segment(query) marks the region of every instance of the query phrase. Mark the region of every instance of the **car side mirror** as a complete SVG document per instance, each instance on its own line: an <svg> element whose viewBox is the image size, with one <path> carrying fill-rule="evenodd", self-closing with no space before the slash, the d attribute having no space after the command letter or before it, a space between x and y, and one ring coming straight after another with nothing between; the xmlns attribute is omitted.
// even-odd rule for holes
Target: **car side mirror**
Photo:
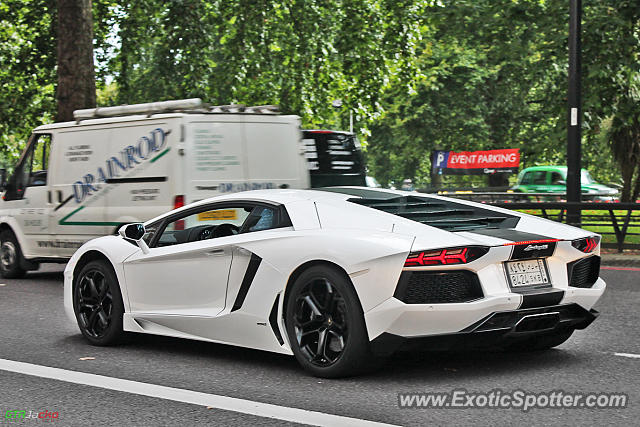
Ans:
<svg viewBox="0 0 640 427"><path fill-rule="evenodd" d="M146 232L144 225L141 223L133 223L125 225L119 229L119 233L123 238L133 240L142 250L145 254L149 252L149 248L143 238Z"/></svg>

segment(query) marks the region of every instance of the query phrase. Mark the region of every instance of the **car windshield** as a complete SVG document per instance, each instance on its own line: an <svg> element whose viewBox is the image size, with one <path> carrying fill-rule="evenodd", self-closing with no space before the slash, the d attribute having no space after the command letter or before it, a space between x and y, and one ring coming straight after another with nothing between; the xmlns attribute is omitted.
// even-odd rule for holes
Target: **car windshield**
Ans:
<svg viewBox="0 0 640 427"><path fill-rule="evenodd" d="M589 172L585 170L582 170L581 177L581 184L595 184L596 182L591 176Z"/></svg>

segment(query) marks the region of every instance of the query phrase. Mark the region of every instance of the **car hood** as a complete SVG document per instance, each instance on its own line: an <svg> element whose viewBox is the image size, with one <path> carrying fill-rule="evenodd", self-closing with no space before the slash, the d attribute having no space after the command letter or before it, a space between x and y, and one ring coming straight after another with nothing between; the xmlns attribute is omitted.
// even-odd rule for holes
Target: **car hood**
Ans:
<svg viewBox="0 0 640 427"><path fill-rule="evenodd" d="M617 192L618 190L616 189L603 184L596 184L598 183L594 184L582 185L582 190L594 190L600 192L604 192L608 193L613 192Z"/></svg>

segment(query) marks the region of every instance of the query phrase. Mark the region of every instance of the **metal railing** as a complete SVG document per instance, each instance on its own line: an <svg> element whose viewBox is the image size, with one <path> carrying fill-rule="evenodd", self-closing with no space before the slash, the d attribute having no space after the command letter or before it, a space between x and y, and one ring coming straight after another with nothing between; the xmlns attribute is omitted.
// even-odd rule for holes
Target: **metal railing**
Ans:
<svg viewBox="0 0 640 427"><path fill-rule="evenodd" d="M566 193L553 193L549 192L533 193L509 192L494 192L452 191L438 191L437 194L442 196L462 198L469 200L481 202L559 202L566 201ZM585 202L602 201L614 201L620 194L600 193L582 193L582 199Z"/></svg>
<svg viewBox="0 0 640 427"><path fill-rule="evenodd" d="M466 199L508 209L522 211L566 224L567 208L573 208L581 211L581 223L569 223L569 224L593 231L603 236L602 246L606 248L614 248L621 252L625 249L640 249L640 203L596 202L572 202L560 201L566 195L555 193L510 193L488 192L477 193L457 192L440 194L444 196ZM610 194L589 194L582 197L610 197ZM535 201L527 200L526 196L533 196Z"/></svg>

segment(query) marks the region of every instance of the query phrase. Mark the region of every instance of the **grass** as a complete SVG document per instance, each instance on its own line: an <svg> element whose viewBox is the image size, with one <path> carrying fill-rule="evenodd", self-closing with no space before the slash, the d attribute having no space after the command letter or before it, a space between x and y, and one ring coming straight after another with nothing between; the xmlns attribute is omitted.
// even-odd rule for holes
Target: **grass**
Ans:
<svg viewBox="0 0 640 427"><path fill-rule="evenodd" d="M581 228L601 234L603 243L617 243L615 233L608 210L582 210L583 224ZM640 245L640 211L633 211L631 217L630 223L627 229L627 234L625 237L624 243ZM624 218L627 214L627 210L614 210L614 214L618 222L618 226L622 229ZM518 210L518 211L537 216L543 216L541 209ZM549 219L557 220L560 210L546 210ZM638 233L636 235L628 233Z"/></svg>

